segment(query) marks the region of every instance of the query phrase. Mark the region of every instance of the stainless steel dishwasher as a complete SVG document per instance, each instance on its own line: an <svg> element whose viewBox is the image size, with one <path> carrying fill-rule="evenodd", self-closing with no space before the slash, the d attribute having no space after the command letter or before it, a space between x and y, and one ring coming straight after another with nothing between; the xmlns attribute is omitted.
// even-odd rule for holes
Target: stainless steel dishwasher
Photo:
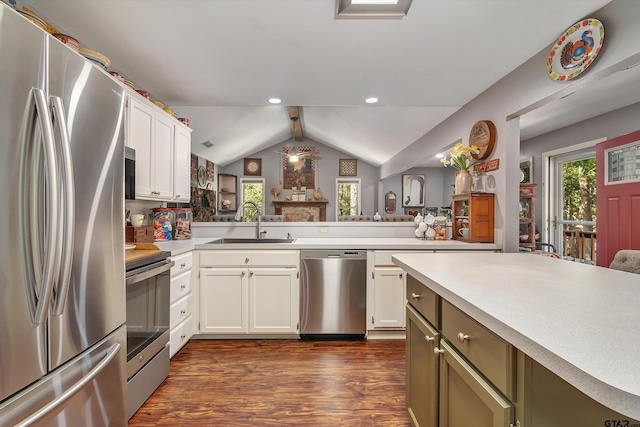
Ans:
<svg viewBox="0 0 640 427"><path fill-rule="evenodd" d="M302 274L301 295L301 339L345 339L364 338L366 331L366 260L367 254L365 250L307 250L301 252L301 270Z"/></svg>

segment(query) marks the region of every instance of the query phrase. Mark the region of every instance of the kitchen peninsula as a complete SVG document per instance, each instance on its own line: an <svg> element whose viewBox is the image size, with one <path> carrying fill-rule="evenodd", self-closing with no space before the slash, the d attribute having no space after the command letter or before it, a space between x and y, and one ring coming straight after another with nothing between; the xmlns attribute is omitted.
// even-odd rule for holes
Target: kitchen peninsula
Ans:
<svg viewBox="0 0 640 427"><path fill-rule="evenodd" d="M634 425L640 417L640 362L637 345L640 340L638 301L640 297L637 275L579 263L521 253L501 253L437 254L396 254L392 260L409 274L407 313L413 324L407 325L408 347L408 408L412 418L448 417L452 405L480 404L493 414L493 419L528 427L579 425ZM440 395L440 402L425 412L412 404L411 393L422 379L418 370L413 371L416 354L433 361L436 374L435 384L425 384ZM451 380L460 377L474 391L465 394ZM427 341L418 331L414 341L410 335L413 329L429 330ZM419 346L429 346L429 352L414 352ZM623 424L611 424L611 420L623 420Z"/></svg>

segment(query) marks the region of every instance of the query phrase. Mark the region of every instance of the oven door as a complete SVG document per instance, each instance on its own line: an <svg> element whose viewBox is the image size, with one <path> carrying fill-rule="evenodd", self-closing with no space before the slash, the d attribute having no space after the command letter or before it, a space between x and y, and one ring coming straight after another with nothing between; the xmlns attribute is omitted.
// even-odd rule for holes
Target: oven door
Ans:
<svg viewBox="0 0 640 427"><path fill-rule="evenodd" d="M127 314L127 379L132 378L139 370L168 344L169 340L170 294L170 269L175 263L171 261L163 260L163 261L128 272L126 280L127 290L126 308Z"/></svg>

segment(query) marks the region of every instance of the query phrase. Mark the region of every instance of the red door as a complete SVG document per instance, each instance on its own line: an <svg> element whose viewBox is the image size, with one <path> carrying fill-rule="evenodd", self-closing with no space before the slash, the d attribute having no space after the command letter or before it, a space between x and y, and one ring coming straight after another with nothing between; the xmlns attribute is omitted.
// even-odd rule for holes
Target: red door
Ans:
<svg viewBox="0 0 640 427"><path fill-rule="evenodd" d="M622 181L605 184L605 165L608 160L605 155L605 150L636 142L640 143L640 130L597 144L596 149L596 199L597 265L608 267L617 251L623 249L640 249L640 181ZM627 160L626 166L635 168L637 173L640 168L640 145L635 153L630 154L636 161L632 164ZM620 166L619 162L612 167Z"/></svg>

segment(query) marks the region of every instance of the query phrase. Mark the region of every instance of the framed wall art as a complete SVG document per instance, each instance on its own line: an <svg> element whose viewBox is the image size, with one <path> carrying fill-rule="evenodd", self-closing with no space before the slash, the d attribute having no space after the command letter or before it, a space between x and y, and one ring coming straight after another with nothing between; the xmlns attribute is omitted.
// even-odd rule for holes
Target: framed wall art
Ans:
<svg viewBox="0 0 640 427"><path fill-rule="evenodd" d="M261 167L262 159L256 158L244 158L244 176L261 176Z"/></svg>
<svg viewBox="0 0 640 427"><path fill-rule="evenodd" d="M290 147L283 147L283 177L283 188L288 189L304 187L308 189L315 189L315 159L308 157L302 156L295 162L290 161L287 155ZM295 147L295 152L315 152L315 147Z"/></svg>
<svg viewBox="0 0 640 427"><path fill-rule="evenodd" d="M339 176L357 176L357 159L339 159Z"/></svg>
<svg viewBox="0 0 640 427"><path fill-rule="evenodd" d="M425 175L402 175L402 207L406 208L411 207L424 207L425 203Z"/></svg>

